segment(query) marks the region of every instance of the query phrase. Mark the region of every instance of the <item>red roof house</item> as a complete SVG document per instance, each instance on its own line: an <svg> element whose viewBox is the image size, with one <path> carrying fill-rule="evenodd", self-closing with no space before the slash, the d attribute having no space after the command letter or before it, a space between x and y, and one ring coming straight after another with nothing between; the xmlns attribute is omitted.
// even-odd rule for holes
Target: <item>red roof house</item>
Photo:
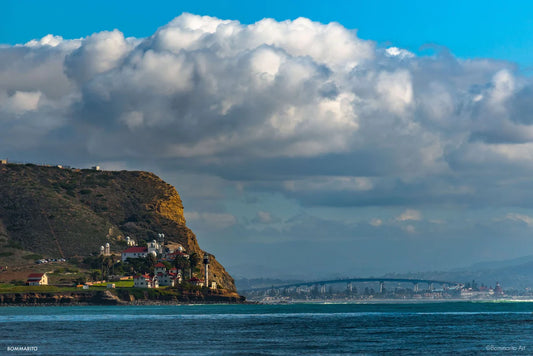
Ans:
<svg viewBox="0 0 533 356"><path fill-rule="evenodd" d="M48 278L46 274L47 273L33 273L29 275L28 275L26 284L31 286L48 285Z"/></svg>
<svg viewBox="0 0 533 356"><path fill-rule="evenodd" d="M123 262L127 260L129 258L144 258L148 255L148 251L147 247L132 246L123 251L121 255L122 255L122 260Z"/></svg>

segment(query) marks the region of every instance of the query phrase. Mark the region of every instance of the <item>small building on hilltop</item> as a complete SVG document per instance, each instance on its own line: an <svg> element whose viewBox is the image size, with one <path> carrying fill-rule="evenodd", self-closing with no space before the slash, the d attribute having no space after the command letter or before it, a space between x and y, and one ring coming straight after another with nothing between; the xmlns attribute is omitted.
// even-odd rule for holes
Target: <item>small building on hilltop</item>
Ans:
<svg viewBox="0 0 533 356"><path fill-rule="evenodd" d="M148 255L148 251L147 247L133 246L125 250L121 253L122 261L123 262L124 262L129 258L144 258Z"/></svg>
<svg viewBox="0 0 533 356"><path fill-rule="evenodd" d="M127 246L136 246L136 244L135 240L132 239L128 236L127 235L126 240Z"/></svg>
<svg viewBox="0 0 533 356"><path fill-rule="evenodd" d="M153 242L148 243L148 253L154 252L158 255L161 255L163 252L163 245L155 240L151 241Z"/></svg>
<svg viewBox="0 0 533 356"><path fill-rule="evenodd" d="M28 274L26 285L33 286L48 285L48 278L46 273L33 273L29 275Z"/></svg>

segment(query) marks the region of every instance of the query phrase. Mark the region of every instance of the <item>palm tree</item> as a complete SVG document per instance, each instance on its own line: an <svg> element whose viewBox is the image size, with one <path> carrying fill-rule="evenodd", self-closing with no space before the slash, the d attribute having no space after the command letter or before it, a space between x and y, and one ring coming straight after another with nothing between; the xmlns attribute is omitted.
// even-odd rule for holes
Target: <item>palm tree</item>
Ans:
<svg viewBox="0 0 533 356"><path fill-rule="evenodd" d="M107 280L107 279L109 275L110 269L113 265L114 264L113 259L111 256L101 256L101 260L102 268L101 267L102 273L102 279Z"/></svg>
<svg viewBox="0 0 533 356"><path fill-rule="evenodd" d="M189 266L189 261L186 257L182 256L176 256L176 258L174 260L174 266L179 270L181 270L183 276L185 273L186 268Z"/></svg>
<svg viewBox="0 0 533 356"><path fill-rule="evenodd" d="M194 270L198 264L200 260L197 253L193 252L193 253L189 255L189 263L190 271L189 278L192 278L192 275Z"/></svg>

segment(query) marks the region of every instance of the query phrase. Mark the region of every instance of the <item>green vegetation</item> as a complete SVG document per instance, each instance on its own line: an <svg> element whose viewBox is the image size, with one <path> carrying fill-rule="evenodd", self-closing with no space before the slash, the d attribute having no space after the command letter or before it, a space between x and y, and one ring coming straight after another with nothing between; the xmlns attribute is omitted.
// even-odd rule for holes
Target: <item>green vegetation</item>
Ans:
<svg viewBox="0 0 533 356"><path fill-rule="evenodd" d="M22 250L23 249L22 245L13 241L10 242L3 247L7 248L20 249Z"/></svg>
<svg viewBox="0 0 533 356"><path fill-rule="evenodd" d="M125 237L132 236L140 247L157 237L157 233L164 233L169 242L180 243L192 257L185 266L184 261L178 262L182 271L193 274L199 263L199 256L203 255L194 235L186 226L181 199L175 189L152 173L144 172L119 171L115 172L56 168L30 164L26 165L9 164L0 166L0 223L2 227L0 265L8 265L11 272L15 266L29 266L29 261L45 257L58 258L65 257L69 263L77 266L77 272L61 271L53 274L53 283L64 284L78 281L107 279L113 275L118 275L153 272L154 260L132 261L125 264L116 262L121 251L126 248ZM218 284L230 290L234 290L233 278L213 259L211 269ZM117 254L114 259L98 257L101 245L111 244L111 251ZM31 263L31 268L43 270L43 266ZM49 269L61 268L58 263Z"/></svg>
<svg viewBox="0 0 533 356"><path fill-rule="evenodd" d="M31 254L27 255L21 257L24 259L31 260L38 260L43 258L43 256L39 254Z"/></svg>
<svg viewBox="0 0 533 356"><path fill-rule="evenodd" d="M115 284L115 287L118 288L132 288L134 285L134 281L132 280L122 280L118 281L111 281L104 283L97 284L93 284L93 286L96 286L107 287L108 284Z"/></svg>
<svg viewBox="0 0 533 356"><path fill-rule="evenodd" d="M47 285L41 286L21 286L0 284L0 293L30 293L28 292L37 293L54 293L80 291L84 289L76 287L75 286L71 287L63 287ZM99 290L105 290L105 287L91 287L92 289Z"/></svg>

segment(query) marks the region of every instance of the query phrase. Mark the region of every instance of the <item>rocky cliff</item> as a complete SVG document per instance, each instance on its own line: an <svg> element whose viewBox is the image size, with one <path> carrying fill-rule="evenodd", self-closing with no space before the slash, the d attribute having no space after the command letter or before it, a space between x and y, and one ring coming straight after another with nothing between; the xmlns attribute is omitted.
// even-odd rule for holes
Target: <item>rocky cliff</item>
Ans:
<svg viewBox="0 0 533 356"><path fill-rule="evenodd" d="M41 255L45 257L60 258L84 257L99 251L99 247L109 241L112 252L120 253L125 247L125 237L129 236L140 242L153 240L160 233L164 233L167 241L179 243L190 253L196 252L200 257L205 253L200 248L194 234L186 225L182 202L176 189L151 173L139 171L105 171L66 169L45 166L8 164L0 166L0 263L18 250ZM233 279L211 254L210 278L227 290L236 290Z"/></svg>

